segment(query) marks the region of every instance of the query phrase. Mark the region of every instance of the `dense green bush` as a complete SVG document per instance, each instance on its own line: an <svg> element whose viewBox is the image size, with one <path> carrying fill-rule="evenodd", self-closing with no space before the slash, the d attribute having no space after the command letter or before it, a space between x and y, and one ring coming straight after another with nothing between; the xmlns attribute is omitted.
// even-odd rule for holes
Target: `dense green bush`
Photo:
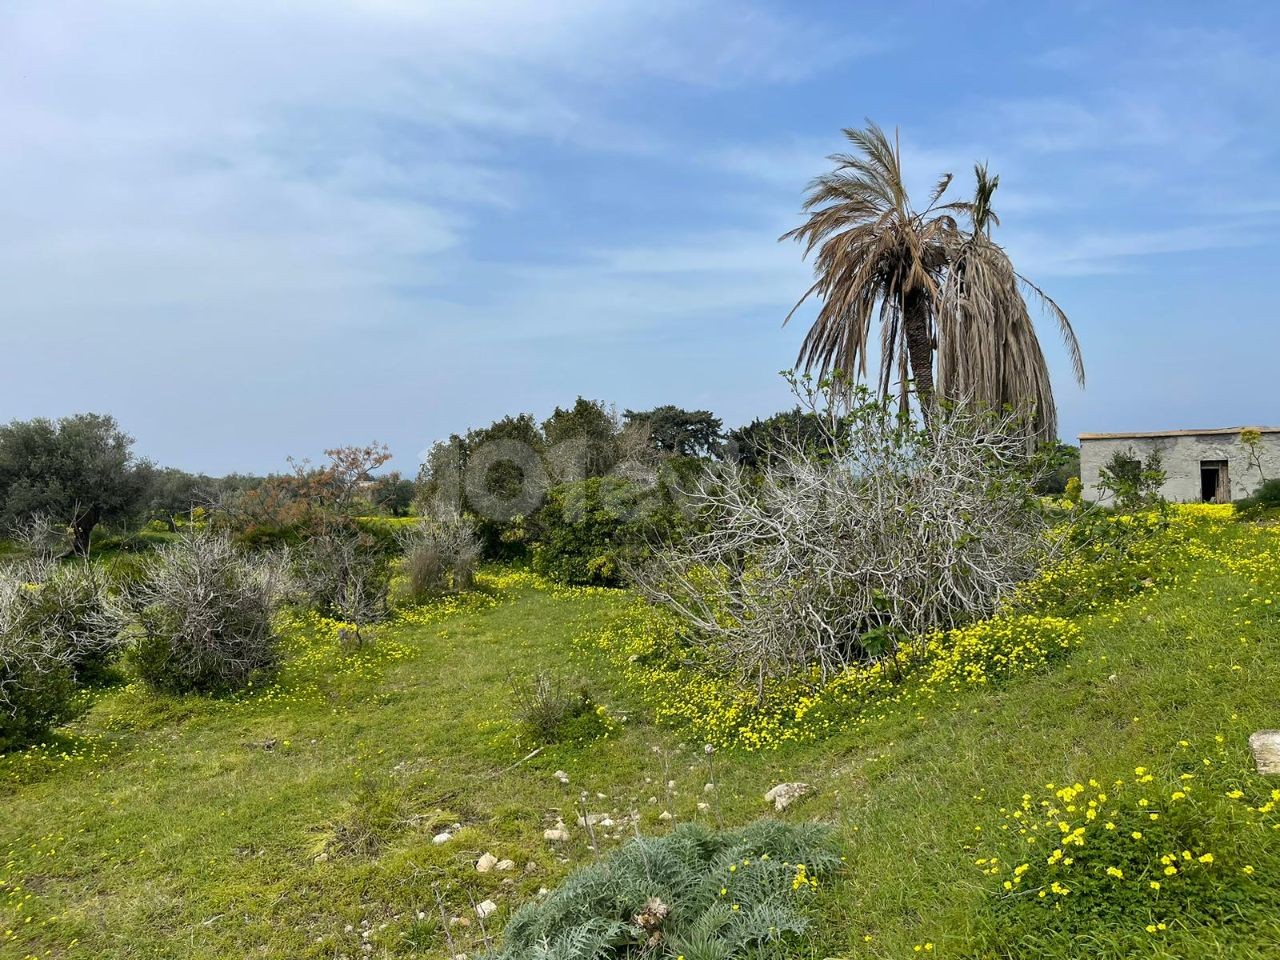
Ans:
<svg viewBox="0 0 1280 960"><path fill-rule="evenodd" d="M677 536L689 523L669 489L664 484L646 485L623 477L611 476L558 485L549 491L547 502L532 519L535 541L531 565L537 572L565 584L617 586L623 584L626 566L643 560L653 544Z"/></svg>
<svg viewBox="0 0 1280 960"><path fill-rule="evenodd" d="M276 558L247 556L237 551L226 538L192 532L159 552L154 563L126 591L126 601L136 616L137 640L132 652L137 673L151 688L170 693L222 693L242 688L256 675L272 671L278 663L278 642L271 620L284 591L283 565Z"/></svg>
<svg viewBox="0 0 1280 960"><path fill-rule="evenodd" d="M544 900L524 906L513 915L506 928L503 948L497 957L507 960L537 956L546 960L602 960L641 956L702 960L781 955L786 942L808 929L807 901L821 877L840 864L829 829L815 824L792 825L766 819L740 830L716 831L694 824L685 824L663 838L638 838L594 864L574 872Z"/></svg>

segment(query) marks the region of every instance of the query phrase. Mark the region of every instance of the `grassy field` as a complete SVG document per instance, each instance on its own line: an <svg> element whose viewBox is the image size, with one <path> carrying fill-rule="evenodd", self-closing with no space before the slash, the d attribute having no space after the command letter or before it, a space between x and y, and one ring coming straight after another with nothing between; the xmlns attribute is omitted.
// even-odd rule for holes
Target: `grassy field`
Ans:
<svg viewBox="0 0 1280 960"><path fill-rule="evenodd" d="M692 819L735 826L769 813L761 795L778 781L805 781L817 789L782 816L835 823L848 861L842 874L818 889L816 937L795 949L798 957L1033 956L1280 957L1280 830L1270 829L1269 811L1236 818L1223 794L1230 789L1262 808L1273 783L1252 774L1246 738L1256 729L1280 727L1280 541L1278 530L1208 523L1171 581L1077 619L1082 636L1065 659L1040 673L959 689L925 702L906 698L828 737L775 750L705 752L699 731L652 725L648 705L586 638L628 606L623 592L554 588L526 574L492 570L482 581L484 592L406 612L359 650L341 647L330 624L301 616L290 624L288 665L276 683L231 700L163 699L131 684L104 691L56 743L0 759L0 956L81 958L431 956L476 951L516 906L593 857L591 834L575 824L581 804L618 822L594 831L600 849ZM1179 822L1168 792L1179 785L1215 796L1198 826L1218 861L1204 867L1208 908L1148 916L1149 902L1107 895L1085 939L1075 941L1055 916L1006 896L988 858L1011 864L1023 855L1007 812L1071 784L1131 784L1146 775L1167 823ZM590 737L532 752L515 720L516 686L538 671L587 685L606 712ZM516 861L512 872L476 873L474 862L485 852ZM549 843L542 832L563 818L571 840ZM480 923L472 906L489 898L499 911Z"/></svg>

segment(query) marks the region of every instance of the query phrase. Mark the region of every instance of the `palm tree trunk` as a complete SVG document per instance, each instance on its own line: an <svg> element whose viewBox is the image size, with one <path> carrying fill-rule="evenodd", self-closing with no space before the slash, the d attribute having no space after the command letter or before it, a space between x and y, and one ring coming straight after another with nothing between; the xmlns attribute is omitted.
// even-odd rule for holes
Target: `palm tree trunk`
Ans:
<svg viewBox="0 0 1280 960"><path fill-rule="evenodd" d="M933 344L929 321L930 300L927 291L918 288L908 291L904 297L903 308L904 331L907 351L916 393L923 414L927 417L933 399L934 387L932 366L933 356Z"/></svg>

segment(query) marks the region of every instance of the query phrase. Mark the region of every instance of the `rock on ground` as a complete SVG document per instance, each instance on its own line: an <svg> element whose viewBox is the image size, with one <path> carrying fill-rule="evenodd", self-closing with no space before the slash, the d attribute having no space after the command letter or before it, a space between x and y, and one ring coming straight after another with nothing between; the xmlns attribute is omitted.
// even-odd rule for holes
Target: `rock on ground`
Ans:
<svg viewBox="0 0 1280 960"><path fill-rule="evenodd" d="M764 796L765 802L773 802L776 811L782 811L795 802L814 791L812 786L806 783L793 782L779 784L770 789Z"/></svg>
<svg viewBox="0 0 1280 960"><path fill-rule="evenodd" d="M496 903L491 900L485 900L476 906L475 911L478 917L483 919L493 914L498 908Z"/></svg>
<svg viewBox="0 0 1280 960"><path fill-rule="evenodd" d="M1249 745L1254 757L1258 773L1265 775L1271 775L1280 774L1280 730L1262 730L1254 733L1249 740Z"/></svg>
<svg viewBox="0 0 1280 960"><path fill-rule="evenodd" d="M499 862L497 858L490 853L486 852L477 860L476 868L478 872L490 872Z"/></svg>

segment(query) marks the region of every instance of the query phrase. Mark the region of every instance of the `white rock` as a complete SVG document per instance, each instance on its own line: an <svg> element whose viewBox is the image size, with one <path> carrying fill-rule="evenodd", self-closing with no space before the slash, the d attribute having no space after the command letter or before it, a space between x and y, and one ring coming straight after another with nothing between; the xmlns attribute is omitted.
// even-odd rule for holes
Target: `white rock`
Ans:
<svg viewBox="0 0 1280 960"><path fill-rule="evenodd" d="M813 788L807 783L790 782L777 784L764 795L764 801L774 803L775 810L782 811L796 801L812 792Z"/></svg>
<svg viewBox="0 0 1280 960"><path fill-rule="evenodd" d="M1249 739L1249 745L1255 761L1258 773L1265 775L1280 774L1280 730L1260 730L1251 735Z"/></svg>
<svg viewBox="0 0 1280 960"><path fill-rule="evenodd" d="M499 861L492 853L485 852L477 861L476 868L478 872L486 873L492 871Z"/></svg>
<svg viewBox="0 0 1280 960"><path fill-rule="evenodd" d="M577 821L578 826L592 826L601 825L610 818L605 814L595 813L589 813L584 816L578 816Z"/></svg>
<svg viewBox="0 0 1280 960"><path fill-rule="evenodd" d="M659 820L664 821L669 821L673 819L673 815L668 811L664 810L659 816Z"/></svg>
<svg viewBox="0 0 1280 960"><path fill-rule="evenodd" d="M555 842L562 842L567 841L571 838L562 820L557 822L556 826L550 829L544 830L543 836L545 840Z"/></svg>
<svg viewBox="0 0 1280 960"><path fill-rule="evenodd" d="M486 918L494 913L498 908L497 904L491 900L485 900L476 906L475 911L478 917L482 919Z"/></svg>
<svg viewBox="0 0 1280 960"><path fill-rule="evenodd" d="M554 772L553 777L563 784L567 785L570 781L569 775L564 770L558 770Z"/></svg>
<svg viewBox="0 0 1280 960"><path fill-rule="evenodd" d="M446 830L440 833L435 835L432 840L433 844L439 845L447 842L452 838L452 834Z"/></svg>
<svg viewBox="0 0 1280 960"><path fill-rule="evenodd" d="M504 859L496 862L494 869L500 872L506 872L515 869L515 862L510 859Z"/></svg>
<svg viewBox="0 0 1280 960"><path fill-rule="evenodd" d="M700 811L706 811L710 809L710 804L705 802L699 802L697 805L697 809Z"/></svg>
<svg viewBox="0 0 1280 960"><path fill-rule="evenodd" d="M714 784L709 782L704 785L704 793L710 793L714 791Z"/></svg>

